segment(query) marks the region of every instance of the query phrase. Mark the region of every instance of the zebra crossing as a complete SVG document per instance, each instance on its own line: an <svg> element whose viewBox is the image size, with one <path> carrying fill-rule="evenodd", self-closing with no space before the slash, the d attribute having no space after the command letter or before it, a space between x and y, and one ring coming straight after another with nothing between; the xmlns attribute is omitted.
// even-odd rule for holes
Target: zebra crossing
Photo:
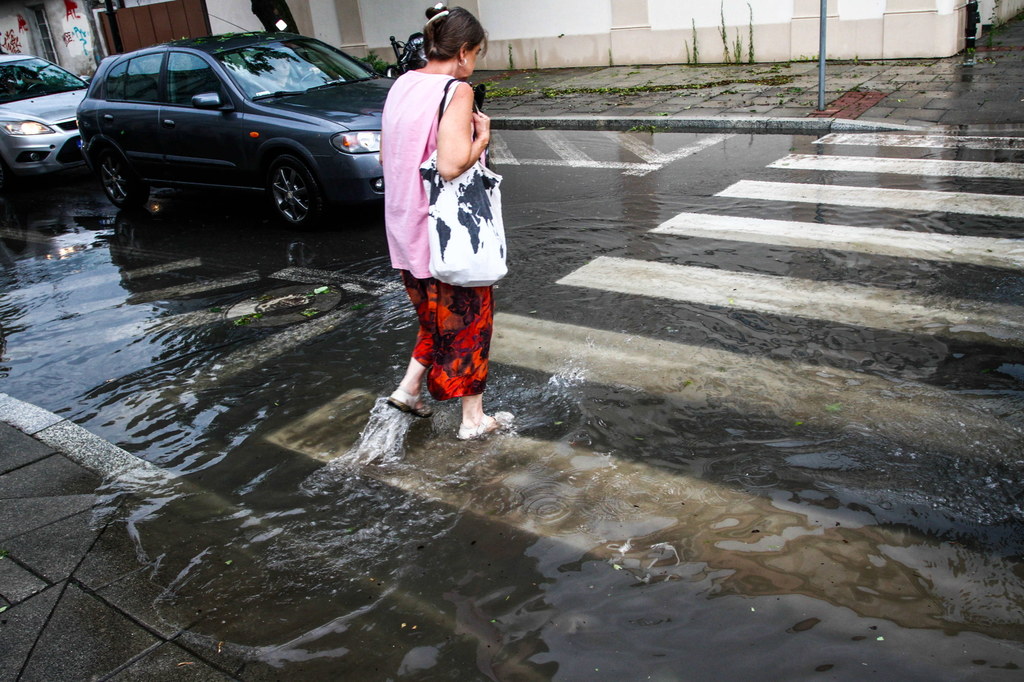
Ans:
<svg viewBox="0 0 1024 682"><path fill-rule="evenodd" d="M582 368L587 378L598 383L622 384L693 400L727 397L741 410L754 407L790 421L841 398L844 422L866 424L905 443L970 453L985 436L998 440L997 452L1019 451L1021 432L941 388L913 384L913 398L893 392L892 382L865 375L791 361L777 361L510 314L497 317L492 360L554 374L571 362ZM1024 310L1020 305L951 298L924 291L879 288L859 282L838 283L600 255L559 280L556 284L668 301L803 318L905 334L959 337L997 346L1024 347ZM926 233L859 225L836 225L684 212L653 228L650 233L804 248L817 248L953 264L976 265L1016 272L1024 271L1024 239ZM831 134L816 141L822 151L818 156L790 154L768 165L768 169L1003 179L1019 179L1024 172L1020 163L845 156L831 152L845 145L909 148L1023 150L1020 138ZM1024 196L742 179L717 193L715 197L908 211L947 212L1008 219L1024 218ZM930 413L948 415L963 429L923 428Z"/></svg>
<svg viewBox="0 0 1024 682"><path fill-rule="evenodd" d="M495 133L491 138L490 153L492 162L500 166L540 166L567 167L577 169L602 169L621 170L624 175L641 177L662 169L669 164L701 152L732 138L733 134L715 134L698 136L694 142L669 152L660 151L640 138L633 135L609 132L596 133L596 143L591 146L593 150L585 149L583 145L570 141L561 131L541 130L530 134L533 138L540 141L557 158L545 157L519 157L512 152L507 139L511 134L507 132ZM637 160L593 158L596 150L606 157L608 150L615 150Z"/></svg>

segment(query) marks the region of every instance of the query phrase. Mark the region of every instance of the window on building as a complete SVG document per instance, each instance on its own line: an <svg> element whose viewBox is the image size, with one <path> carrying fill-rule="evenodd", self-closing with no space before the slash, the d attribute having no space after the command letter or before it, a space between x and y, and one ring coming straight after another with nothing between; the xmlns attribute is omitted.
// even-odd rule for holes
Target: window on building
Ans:
<svg viewBox="0 0 1024 682"><path fill-rule="evenodd" d="M49 61L57 64L57 58L44 6L43 5L27 6L28 11L32 14L36 25L36 30L33 37L37 54Z"/></svg>

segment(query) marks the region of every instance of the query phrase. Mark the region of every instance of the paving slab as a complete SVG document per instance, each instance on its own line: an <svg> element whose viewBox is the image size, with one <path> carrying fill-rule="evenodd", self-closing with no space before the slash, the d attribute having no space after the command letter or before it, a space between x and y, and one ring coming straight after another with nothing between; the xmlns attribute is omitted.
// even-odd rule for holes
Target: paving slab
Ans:
<svg viewBox="0 0 1024 682"><path fill-rule="evenodd" d="M53 682L59 680L84 680L101 678L112 673L148 649L155 648L161 642L154 635L73 584L69 584L54 609L49 621L43 629L20 678L21 682Z"/></svg>
<svg viewBox="0 0 1024 682"><path fill-rule="evenodd" d="M0 474L4 474L10 471L48 456L54 453L54 449L43 444L14 427L4 423L0 423ZM0 404L0 410L4 406Z"/></svg>
<svg viewBox="0 0 1024 682"><path fill-rule="evenodd" d="M127 575L97 591L97 595L105 601L123 612L132 614L133 618L166 639L171 639L200 620L202 615L188 611L187 607L177 605L173 596L169 595L166 587L149 578L147 572L137 572Z"/></svg>
<svg viewBox="0 0 1024 682"><path fill-rule="evenodd" d="M158 565L156 560L145 556L144 551L132 541L125 520L118 520L110 523L104 528L87 555L75 571L74 578L93 591L99 590L132 574L138 575L140 579L149 579Z"/></svg>
<svg viewBox="0 0 1024 682"><path fill-rule="evenodd" d="M102 529L94 527L94 516L91 510L84 511L5 541L3 546L19 561L54 584L68 578L83 559Z"/></svg>
<svg viewBox="0 0 1024 682"><path fill-rule="evenodd" d="M17 604L42 591L48 587L47 583L20 565L12 557L8 556L0 560L0 595L11 604Z"/></svg>
<svg viewBox="0 0 1024 682"><path fill-rule="evenodd" d="M92 472L79 466L60 455L53 455L0 476L0 499L35 497L72 494L79 495L93 493L102 480Z"/></svg>
<svg viewBox="0 0 1024 682"><path fill-rule="evenodd" d="M8 499L0 500L0 541L29 532L92 508L96 501L96 496L89 494Z"/></svg>
<svg viewBox="0 0 1024 682"><path fill-rule="evenodd" d="M155 680L183 680L199 682L211 682L238 679L218 670L174 643L165 643L109 679L115 682L151 682Z"/></svg>
<svg viewBox="0 0 1024 682"><path fill-rule="evenodd" d="M65 586L63 583L51 587L16 606L12 607L0 614L0 682L12 681L17 679L38 637L43 630Z"/></svg>

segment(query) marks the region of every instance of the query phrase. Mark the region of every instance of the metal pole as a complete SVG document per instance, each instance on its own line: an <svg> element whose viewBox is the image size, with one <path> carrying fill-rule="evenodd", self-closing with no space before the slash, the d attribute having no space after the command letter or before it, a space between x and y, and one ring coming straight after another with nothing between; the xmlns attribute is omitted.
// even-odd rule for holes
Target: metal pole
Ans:
<svg viewBox="0 0 1024 682"><path fill-rule="evenodd" d="M823 111L825 108L825 78L827 31L827 8L828 0L821 0L820 19L820 41L819 58L818 111Z"/></svg>

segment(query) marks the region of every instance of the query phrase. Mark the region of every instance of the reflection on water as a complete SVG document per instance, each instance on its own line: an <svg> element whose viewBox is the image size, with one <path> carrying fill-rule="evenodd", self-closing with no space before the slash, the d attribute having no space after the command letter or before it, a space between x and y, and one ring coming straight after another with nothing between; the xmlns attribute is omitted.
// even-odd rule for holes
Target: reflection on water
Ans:
<svg viewBox="0 0 1024 682"><path fill-rule="evenodd" d="M100 542L128 539L153 582L156 617L187 630L186 644L246 679L763 679L804 679L824 672L843 680L898 675L901 679L1012 678L1024 663L1024 548L1019 351L965 335L919 335L556 286L551 283L600 254L902 289L917 288L1015 306L1024 281L1019 273L840 252L699 239L656 239L646 231L684 209L810 221L1003 236L1017 226L978 217L888 215L881 211L710 200L732 174L810 144L801 138L736 138L697 169L629 178L610 171L538 182L536 171L506 173L512 272L495 290L500 309L524 327L584 329L560 345L496 344L488 408L517 414L517 433L470 444L456 441L457 405L435 405L435 417L423 421L390 409L382 400L403 372L416 321L403 290L316 279L337 272L368 282L393 282L378 216L367 214L345 229L297 235L263 224L255 209L185 210L167 193L160 211L140 217L96 211L87 200L60 209L5 202L0 281L1 391L54 409L183 479L110 485L106 513L119 519ZM286 287L311 298L320 286L334 287L334 309L287 325L238 324L225 312ZM307 273L305 283L275 279L288 267ZM117 581L99 595L117 595Z"/></svg>

